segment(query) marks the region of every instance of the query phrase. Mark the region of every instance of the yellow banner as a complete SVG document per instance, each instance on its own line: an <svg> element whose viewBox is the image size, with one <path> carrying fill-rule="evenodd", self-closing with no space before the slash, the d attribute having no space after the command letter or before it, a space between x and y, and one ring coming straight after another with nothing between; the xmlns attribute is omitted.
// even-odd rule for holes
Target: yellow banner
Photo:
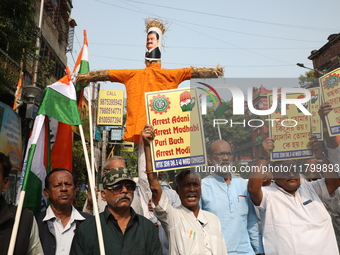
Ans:
<svg viewBox="0 0 340 255"><path fill-rule="evenodd" d="M275 148L271 155L271 160L274 161L309 158L313 156L313 152L307 147L307 145L311 136L311 117L303 113L293 104L287 104L286 115L281 115L281 96L278 94L278 106L274 113L270 115L269 119L275 119L269 126L269 136L275 140ZM286 93L286 99L297 99L305 96L304 94L294 93ZM273 96L269 93L268 98L269 105L272 105L273 101ZM302 105L308 109L309 102Z"/></svg>
<svg viewBox="0 0 340 255"><path fill-rule="evenodd" d="M329 102L334 109L326 116L326 121L328 132L330 136L336 136L340 134L340 67L328 73L320 78L319 81L323 98L323 102Z"/></svg>
<svg viewBox="0 0 340 255"><path fill-rule="evenodd" d="M310 88L309 90L311 93L311 98L308 104L308 109L309 111L312 115L311 120L312 130L312 134L317 137L318 140L321 141L323 140L323 131L322 122L318 113L321 103L321 99L320 88L316 87L317 88Z"/></svg>
<svg viewBox="0 0 340 255"><path fill-rule="evenodd" d="M103 125L107 126L116 125L123 125L124 94L124 90L99 90L98 104L97 125Z"/></svg>
<svg viewBox="0 0 340 255"><path fill-rule="evenodd" d="M181 89L145 93L145 98L147 114L147 119L149 124L153 125L156 136L151 146L154 171L162 171L178 169L196 166L206 165L206 154L202 122L197 91L195 88L185 88Z"/></svg>

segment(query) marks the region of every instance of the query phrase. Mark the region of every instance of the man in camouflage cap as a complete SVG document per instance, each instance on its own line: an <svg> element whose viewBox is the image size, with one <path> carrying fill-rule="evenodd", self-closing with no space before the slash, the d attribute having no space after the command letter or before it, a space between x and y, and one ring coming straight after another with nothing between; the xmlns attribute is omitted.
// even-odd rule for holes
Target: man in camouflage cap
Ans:
<svg viewBox="0 0 340 255"><path fill-rule="evenodd" d="M142 216L135 213L131 205L134 195L134 191L136 187L136 183L134 182L130 173L126 168L120 167L110 169L103 177L102 180L104 189L101 192L101 196L107 203L105 210L100 215L100 220L102 228L104 243L106 254L111 254L115 253L120 254L162 254L162 251L156 228L153 223ZM95 218L93 217L83 223L78 229L74 237L70 254L86 254L89 250L99 255L99 249ZM114 236L118 238L112 238Z"/></svg>
<svg viewBox="0 0 340 255"><path fill-rule="evenodd" d="M122 167L118 167L116 168L110 169L110 171L106 172L102 178L103 187L111 186L118 183L119 182L125 180L129 181L135 185L137 184L133 181L131 174L128 170L128 169Z"/></svg>

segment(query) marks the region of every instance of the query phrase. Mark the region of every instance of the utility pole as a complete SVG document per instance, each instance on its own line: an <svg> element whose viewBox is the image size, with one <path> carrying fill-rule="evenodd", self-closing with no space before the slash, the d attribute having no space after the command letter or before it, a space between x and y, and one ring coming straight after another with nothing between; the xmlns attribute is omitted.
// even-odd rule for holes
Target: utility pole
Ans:
<svg viewBox="0 0 340 255"><path fill-rule="evenodd" d="M107 130L103 130L102 137L102 162L101 166L102 164L102 169L101 169L103 172L103 168L106 160L106 156L107 152L106 153L107 141Z"/></svg>
<svg viewBox="0 0 340 255"><path fill-rule="evenodd" d="M36 58L38 58L34 61L33 72L32 86L36 86L37 80L38 68L40 51L41 42L40 38L42 35L42 23L44 8L44 0L41 0L40 9L39 19L38 28L39 29L38 34L36 41Z"/></svg>

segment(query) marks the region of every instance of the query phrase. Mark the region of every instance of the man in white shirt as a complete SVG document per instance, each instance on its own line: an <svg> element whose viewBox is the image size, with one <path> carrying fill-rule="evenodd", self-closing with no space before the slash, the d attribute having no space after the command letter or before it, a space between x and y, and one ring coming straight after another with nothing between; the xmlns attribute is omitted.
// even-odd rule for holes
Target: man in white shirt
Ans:
<svg viewBox="0 0 340 255"><path fill-rule="evenodd" d="M187 255L210 254L222 255L227 254L227 251L219 220L214 214L200 209L199 204L201 193L201 185L198 173L191 173L190 169L186 169L177 174L176 179L176 190L180 198L182 205L176 208L171 206L167 197L162 190L156 174L153 172L151 155L150 142L155 136L152 125L146 125L142 132L146 161L146 172L152 194L152 198L154 205L154 213L162 225L168 237L169 243L169 254L174 255L183 254Z"/></svg>
<svg viewBox="0 0 340 255"><path fill-rule="evenodd" d="M263 242L266 255L281 254L292 254L296 255L301 254L318 255L322 254L333 255L339 254L331 219L324 206L322 201L334 197L334 192L339 186L340 182L336 173L325 171L323 174L325 178L320 180L310 182L300 183L299 173L297 169L295 161L287 161L275 162L271 165L273 169L275 183L268 187L262 187L263 170L263 166L267 164L266 160L274 148L274 140L267 137L262 144L262 156L258 159L256 164L259 170L251 173L248 185L249 194L254 204L259 208L261 216L263 231ZM315 137L310 140L310 146L313 150L316 157L324 164L329 164L328 159L324 157L320 144Z"/></svg>
<svg viewBox="0 0 340 255"><path fill-rule="evenodd" d="M45 179L45 184L44 195L49 199L50 204L46 211L40 213L37 217L37 221L39 229L39 234L43 249L45 255L68 255L70 251L75 229L87 218L91 216L83 212L79 212L72 206L72 202L75 195L75 185L73 175L69 170L61 168L56 168L48 173Z"/></svg>

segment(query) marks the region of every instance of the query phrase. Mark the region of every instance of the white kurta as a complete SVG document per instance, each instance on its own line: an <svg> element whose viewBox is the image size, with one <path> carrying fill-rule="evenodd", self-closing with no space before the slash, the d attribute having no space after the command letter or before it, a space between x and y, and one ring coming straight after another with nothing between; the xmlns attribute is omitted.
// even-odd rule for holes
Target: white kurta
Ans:
<svg viewBox="0 0 340 255"><path fill-rule="evenodd" d="M214 214L200 209L197 219L193 213L193 212L182 206L175 208L170 205L167 197L163 192L158 205L154 209L154 213L155 215L161 223L168 237L169 243L169 254L174 255L196 255L207 254L222 255L227 254L227 251L224 239L222 233L219 219Z"/></svg>
<svg viewBox="0 0 340 255"><path fill-rule="evenodd" d="M263 198L259 208L261 216L263 231L263 242L265 253L267 255L339 255L338 249L330 217L321 200L330 199L324 179L317 181L302 183L295 193L295 196L291 195L275 184L268 187L262 187L263 194Z"/></svg>

